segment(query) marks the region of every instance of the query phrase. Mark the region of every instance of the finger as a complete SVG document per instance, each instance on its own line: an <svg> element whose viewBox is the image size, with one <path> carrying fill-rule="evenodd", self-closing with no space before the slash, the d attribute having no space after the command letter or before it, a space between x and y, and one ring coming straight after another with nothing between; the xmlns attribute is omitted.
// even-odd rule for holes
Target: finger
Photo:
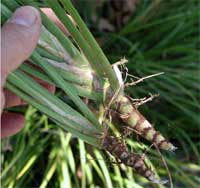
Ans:
<svg viewBox="0 0 200 188"><path fill-rule="evenodd" d="M41 9L43 13L47 15L58 27L62 30L65 35L69 36L70 35L68 31L62 23L55 14L52 10L53 9L47 8L43 8Z"/></svg>
<svg viewBox="0 0 200 188"><path fill-rule="evenodd" d="M7 89L4 89L4 94L5 102L4 107L10 107L15 106L24 105L27 103L19 97L14 94L14 93ZM50 92L53 93L55 93L55 86L51 85L47 83L42 80L40 81L39 82L40 86L41 85Z"/></svg>
<svg viewBox="0 0 200 188"><path fill-rule="evenodd" d="M22 99L15 95L14 93L7 89L4 89L5 103L4 107L8 107L17 106L22 104Z"/></svg>
<svg viewBox="0 0 200 188"><path fill-rule="evenodd" d="M25 121L24 117L22 115L14 113L6 112L5 111L2 115L1 120L1 138L3 138L8 137L17 133L24 127Z"/></svg>
<svg viewBox="0 0 200 188"><path fill-rule="evenodd" d="M55 86L53 85L51 85L45 82L43 82L39 83L50 92L53 93L55 93Z"/></svg>
<svg viewBox="0 0 200 188"><path fill-rule="evenodd" d="M32 75L30 75L33 79L49 91L49 92L54 93L55 93L55 85L50 84L43 80L39 78ZM32 68L37 70L38 71L42 71L40 72L44 73L43 70L39 67L29 62L25 62L26 64Z"/></svg>
<svg viewBox="0 0 200 188"><path fill-rule="evenodd" d="M2 91L2 89L0 93L1 97L1 104L0 115L2 112L3 107L4 109L5 101L5 97Z"/></svg>
<svg viewBox="0 0 200 188"><path fill-rule="evenodd" d="M2 66L1 74L2 76L1 80L3 81L1 83L3 87L3 85L7 76L10 72L18 67L20 63L21 63L29 57L36 46L37 42L38 41L41 29L41 19L39 13L35 8L29 6L25 6L16 10L12 17L7 23L3 25L1 37L2 38L1 42Z"/></svg>

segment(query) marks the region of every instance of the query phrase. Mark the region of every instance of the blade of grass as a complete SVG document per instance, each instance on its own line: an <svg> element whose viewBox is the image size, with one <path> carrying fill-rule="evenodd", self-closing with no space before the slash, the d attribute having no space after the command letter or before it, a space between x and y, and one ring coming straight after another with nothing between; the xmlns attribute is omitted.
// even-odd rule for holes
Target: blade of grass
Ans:
<svg viewBox="0 0 200 188"><path fill-rule="evenodd" d="M100 130L101 128L101 127L98 121L94 115L91 111L77 95L74 88L71 84L69 84L66 82L64 82L63 78L55 71L54 67L50 65L50 64L43 60L41 56L35 52L33 52L33 53L31 56L32 61L36 62L43 68L52 79L53 80L55 81L71 99L74 103L81 111L93 124L96 128Z"/></svg>
<svg viewBox="0 0 200 188"><path fill-rule="evenodd" d="M76 187L80 187L77 175L76 174L76 163L74 154L72 150L72 148L70 144L70 142L67 146L67 152L66 150L67 154L67 158L68 164L72 174L73 178L75 181L75 183ZM67 139L69 142L72 138L72 135L69 133L68 132L66 140Z"/></svg>
<svg viewBox="0 0 200 188"><path fill-rule="evenodd" d="M64 188L67 186L67 187L71 187L71 181L69 169L69 164L67 162L67 155L66 148L69 143L69 137L65 136L61 130L59 130L60 139L61 145L61 150L62 148L61 152L62 157L61 162L62 176L61 187Z"/></svg>
<svg viewBox="0 0 200 188"><path fill-rule="evenodd" d="M119 83L117 78L113 70L112 69L110 64L108 60L92 35L83 21L76 10L72 4L70 0L59 0L61 1L63 5L65 10L68 11L76 23L82 36L83 36L89 45L92 50L92 53L94 53L98 62L100 66L101 64L101 69L99 70L103 70L108 78L112 88L115 91L117 91L119 87Z"/></svg>
<svg viewBox="0 0 200 188"><path fill-rule="evenodd" d="M43 180L40 185L39 188L46 188L50 180L54 174L56 170L57 165L56 161L51 162L53 161L50 162L48 163L45 174Z"/></svg>
<svg viewBox="0 0 200 188"><path fill-rule="evenodd" d="M83 37L79 32L77 28L74 25L68 16L67 17L65 12L58 3L57 1L47 0L46 1L48 4L52 9L65 26L68 30L72 36L73 38L81 49L85 55L86 57L89 61L90 62L92 67L95 71L95 73L99 76L103 76L102 68L101 67L97 62L97 60L93 53L92 52L91 54L92 50L89 46L86 41ZM94 64L91 63L96 63Z"/></svg>
<svg viewBox="0 0 200 188"><path fill-rule="evenodd" d="M86 183L87 185L86 178L86 173L85 169L86 165L86 158L85 151L86 153L85 149L85 145L83 141L79 139L78 141L79 145L79 150L80 158L81 168L80 168L82 176L81 177L81 188L86 188Z"/></svg>
<svg viewBox="0 0 200 188"><path fill-rule="evenodd" d="M93 136L89 135L86 135L74 128L81 125L74 125L74 122L71 122L65 118L63 120L63 117L52 111L48 108L35 101L33 98L27 95L23 92L22 92L14 86L8 82L7 84L6 82L6 87L26 101L33 106L38 109L45 114L49 114L47 115L50 116L53 121L55 121L58 125L59 126L65 130L70 132L75 135L74 136L78 137L82 139L86 142L91 144L97 147L99 147L100 146L99 141L93 134Z"/></svg>
<svg viewBox="0 0 200 188"><path fill-rule="evenodd" d="M1 6L3 4L8 7L9 7L10 10L14 11L15 9L20 7L18 3L17 2L13 0L8 0L10 1L6 0L2 0L1 2Z"/></svg>
<svg viewBox="0 0 200 188"><path fill-rule="evenodd" d="M87 81L81 80L76 76L70 72L68 73L70 74L65 74L68 72L64 70L58 70L60 74L65 80L66 81L64 82L69 81L68 83L73 84L77 95L88 98L88 99L92 99L96 101L103 101L103 94L99 92L95 92L93 88L89 88L92 86L85 85ZM22 64L20 67L20 70L22 70L30 75L31 75L44 81L50 84L54 85L54 83L47 75L42 72L38 70L33 68L26 64Z"/></svg>
<svg viewBox="0 0 200 188"><path fill-rule="evenodd" d="M105 178L102 171L101 170L98 165L94 158L88 153L87 154L87 159L90 160L91 164L98 175L101 180L106 187L106 183ZM101 160L100 158L99 160Z"/></svg>
<svg viewBox="0 0 200 188"><path fill-rule="evenodd" d="M102 170L106 181L106 185L105 186L109 188L113 188L113 186L109 171L106 164L104 160L99 160L98 162L101 168L101 170ZM94 152L97 159L103 159L103 158L99 151L95 149Z"/></svg>
<svg viewBox="0 0 200 188"><path fill-rule="evenodd" d="M83 125L84 129L88 129L88 131L92 128L92 124L83 117L76 111L74 110L69 106L68 105L51 94L45 89L35 82L29 77L24 74L25 73L18 71L20 70L16 70L15 73L11 73L11 75L8 79L8 81L14 81L19 84L23 84L24 89L24 92L29 91L30 91L35 99L40 101L47 105L47 106L60 115L66 117L66 119L70 120L71 117L71 121L82 124L82 127ZM29 88L30 84L33 87Z"/></svg>
<svg viewBox="0 0 200 188"><path fill-rule="evenodd" d="M27 171L33 164L36 160L38 155L36 155L38 154L34 155L29 159L25 165L21 170L18 175L17 174L16 180L20 179Z"/></svg>

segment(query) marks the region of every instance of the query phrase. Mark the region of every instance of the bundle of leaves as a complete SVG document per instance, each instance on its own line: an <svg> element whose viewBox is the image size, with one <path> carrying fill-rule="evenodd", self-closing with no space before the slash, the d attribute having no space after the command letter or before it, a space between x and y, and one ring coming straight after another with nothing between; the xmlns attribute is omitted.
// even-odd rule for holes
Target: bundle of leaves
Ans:
<svg viewBox="0 0 200 188"><path fill-rule="evenodd" d="M151 163L145 155L139 155L130 151L130 147L141 154L146 147L154 158L158 159L159 155L148 147L129 136L125 144L117 135L124 136L124 132L133 133L151 142L143 142L148 144L152 142L159 149L174 150L174 146L165 139L138 111L138 106L148 100L137 99L148 92L159 93L166 98L161 104L157 102L150 106L144 106L144 113L150 119L154 120L156 124L161 123L165 125L175 118L175 114L172 109L167 115L157 115L156 110L165 113L171 105L179 108L180 118L175 119L181 122L188 121L183 114L190 115L194 118L193 123L198 121L197 115L193 112L198 109L197 94L192 92L197 88L197 77L192 76L198 72L195 64L197 56L197 44L195 40L197 33L197 15L196 1L183 5L179 2L166 3L161 1L149 2L140 2L136 11L129 23L120 30L119 34L98 32L98 34L111 62L115 62L125 55L128 57L129 62L127 66L130 72L134 75L130 77L125 68L120 71L118 66L124 62L118 62L111 67L108 60L95 41L69 0L62 0L61 2L66 11L72 17L73 21L66 16L65 12L57 1L46 0L47 4L52 8L71 34L72 42L43 14L43 31L37 48L30 58L32 63L42 68L43 72L24 64L17 70L10 75L6 86L15 93L42 112L48 115L52 121L47 120L46 116L39 117L31 107L27 113L27 119L31 119L40 125L44 123L45 129L40 127L34 128L28 125L24 132L32 133L38 130L43 132L32 141L23 132L14 138L22 146L26 139L31 141L30 148L26 147L26 153L22 149L15 150L10 156L11 164L3 162L4 170L2 174L3 181L5 186L14 187L26 184L29 187L33 181L34 186L46 187L53 186L71 186L82 187L98 185L108 187L116 186L127 187L140 186L133 181L132 170L125 172L127 168L123 165L119 166L114 166L110 173L100 152L95 149L86 154L84 141L77 141L69 134L53 128L52 122L54 122L64 130L92 145L105 150L111 154L122 163L133 168L138 173L152 182L160 184L156 172L166 176L167 171L163 171L163 167L157 167L153 170L149 167ZM178 170L182 163L178 164L176 157L168 153L167 163L185 177L185 182L180 182L181 178L175 171L171 170L175 178L175 185L192 186L194 187L198 185L196 178L187 177L186 173L195 167L186 165L185 171ZM176 145L186 144L181 138L179 141L179 135L185 135L192 147L184 148L186 153L192 149L198 159L199 154L197 148L189 136L176 127L180 124L167 127L159 127L162 133L173 132ZM32 177L27 178L28 172L42 157L42 152L47 152L49 160L45 173L41 173L44 178L39 177L35 182ZM37 7L40 3L33 1L18 0L12 2L3 1L2 6L3 18L7 19L11 12L21 5L28 3ZM57 86L60 92L58 96L54 96L41 87L32 80L30 75L37 77ZM147 81L140 87L136 86L132 89L126 86L134 85L148 75L154 75L159 72L165 72L172 74L153 78ZM191 102L186 102L183 97L178 97L177 91L182 91L181 94L191 98ZM9 171L15 171L12 175L18 174L16 179L5 177ZM194 79L190 85L191 92L187 89L188 83L187 78ZM20 171L16 170L12 165L17 160ZM181 5L178 10L171 11L170 7ZM41 139L44 147L34 146ZM139 182L150 184L139 175ZM80 165L75 156L80 150ZM101 178L102 182L94 179L96 173ZM57 169L58 179L53 178ZM92 156L96 156L86 162L86 158ZM182 24L176 24L181 18ZM41 138L43 134L47 135L45 139ZM130 94L133 99L127 96L126 92ZM171 97L170 92L177 94ZM181 45L183 40L185 44L183 48ZM160 32L155 37L155 31ZM116 123L116 116L120 121ZM79 150L72 146L79 146ZM53 144L48 144L50 139ZM24 162L20 163L20 157ZM173 66L169 66L174 61ZM191 70L186 70L189 66ZM188 74L183 74L184 70ZM195 135L196 140L199 135Z"/></svg>

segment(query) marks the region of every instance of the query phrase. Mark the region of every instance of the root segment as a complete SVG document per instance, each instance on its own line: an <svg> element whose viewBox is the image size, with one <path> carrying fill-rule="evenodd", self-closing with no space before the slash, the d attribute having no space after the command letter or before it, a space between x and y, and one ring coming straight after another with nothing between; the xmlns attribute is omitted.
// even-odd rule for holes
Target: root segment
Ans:
<svg viewBox="0 0 200 188"><path fill-rule="evenodd" d="M165 139L160 132L156 131L152 125L148 122L132 104L130 100L127 97L123 96L118 100L116 107L117 105L117 112L121 114L120 117L122 120L123 121L130 126L128 131L131 132L130 130L132 129L133 131L137 133L141 136L148 140L157 145L160 149L169 150L173 151L175 148L172 144Z"/></svg>
<svg viewBox="0 0 200 188"><path fill-rule="evenodd" d="M135 169L137 173L148 179L151 182L160 184L161 183L155 176L154 172L149 168L147 166L144 161L143 157L137 154L129 152L127 149L126 145L123 142L123 141L113 136L106 135L103 140L102 145L104 149L117 158L117 160L118 160L124 164Z"/></svg>

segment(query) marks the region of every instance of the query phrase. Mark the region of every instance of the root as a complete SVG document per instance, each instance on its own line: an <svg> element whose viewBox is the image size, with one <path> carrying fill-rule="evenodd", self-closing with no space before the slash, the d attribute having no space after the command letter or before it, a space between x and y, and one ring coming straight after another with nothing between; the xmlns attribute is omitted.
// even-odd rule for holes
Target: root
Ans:
<svg viewBox="0 0 200 188"><path fill-rule="evenodd" d="M117 161L126 165L127 166L131 167L139 174L146 178L150 181L157 184L164 183L160 181L155 177L155 173L149 168L147 166L144 161L144 157L146 156L141 156L132 152L129 152L125 144L122 140L110 135L105 135L105 136L102 142L102 147L112 155L116 157Z"/></svg>
<svg viewBox="0 0 200 188"><path fill-rule="evenodd" d="M144 151L144 152L141 157L142 157L143 161L145 158L145 157L150 149L153 148L151 147L155 145L153 144L151 144L148 149L147 147Z"/></svg>
<svg viewBox="0 0 200 188"><path fill-rule="evenodd" d="M170 188L173 188L172 178L168 168L166 162L159 149L163 149L173 151L177 148L173 146L173 145L164 138L160 132L155 130L153 126L143 117L137 109L142 105L153 100L154 98L159 96L159 94L149 94L149 97L145 97L141 99L134 99L124 95L124 88L135 85L147 79L164 74L164 72L154 74L141 78L128 74L128 69L125 64L129 61L124 58L112 65L115 72L119 82L120 86L118 90L110 98L107 106L105 109L104 119L107 119L108 113L110 118L111 116L110 110L111 108L117 112L122 121L128 125L123 129L122 138L131 134L135 132L137 136L139 135L152 142L153 144L156 148L162 160L167 172L169 178L170 184ZM102 138L102 147L108 152L112 155L115 156L117 161L131 167L135 169L137 173L148 179L150 181L154 183L160 184L164 184L169 181L165 180L161 181L156 178L154 172L146 166L145 159L147 151L141 156L132 152L128 151L126 145L123 140L108 134L108 130L107 128ZM126 82L128 76L131 82ZM120 66L121 70L117 67Z"/></svg>
<svg viewBox="0 0 200 188"><path fill-rule="evenodd" d="M145 77L139 78L135 81L129 82L131 83L127 83L126 82L125 87L133 86L139 83L144 81L145 80L153 77L158 76L162 74L164 74L164 72L159 72L161 73L158 73L151 75Z"/></svg>
<svg viewBox="0 0 200 188"><path fill-rule="evenodd" d="M154 144L154 146L156 149L164 165L167 172L169 178L170 188L173 188L173 184L172 177L167 164L165 159L161 153L160 150L156 144Z"/></svg>
<svg viewBox="0 0 200 188"><path fill-rule="evenodd" d="M134 131L139 135L152 142L153 143L157 144L157 146L161 149L169 150L173 151L175 148L172 144L165 139L160 132L156 131L154 128L135 107L127 97L123 97L118 103L119 103L117 111L121 114L120 117L129 127L126 131L126 135L131 134L131 130L132 132ZM152 98L153 97L149 98L152 99Z"/></svg>
<svg viewBox="0 0 200 188"><path fill-rule="evenodd" d="M149 97L145 97L140 99L134 99L130 97L129 98L134 106L136 107L134 108L137 108L142 105L153 100L155 98L159 96L159 94L154 94L154 95L150 93L149 95L151 95Z"/></svg>
<svg viewBox="0 0 200 188"><path fill-rule="evenodd" d="M127 125L125 126L123 126L123 130L122 133L123 137L126 137L132 134L133 132L137 135L141 135L141 132L139 132L131 127Z"/></svg>

